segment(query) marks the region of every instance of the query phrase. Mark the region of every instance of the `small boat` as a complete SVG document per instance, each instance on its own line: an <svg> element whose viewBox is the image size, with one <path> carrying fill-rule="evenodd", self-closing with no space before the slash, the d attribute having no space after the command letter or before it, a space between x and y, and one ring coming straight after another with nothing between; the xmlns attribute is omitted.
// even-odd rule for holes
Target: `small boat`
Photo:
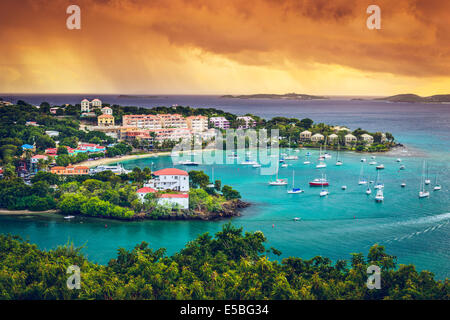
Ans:
<svg viewBox="0 0 450 320"><path fill-rule="evenodd" d="M307 165L305 164L310 164L311 162L307 160L302 163L304 164Z"/></svg>
<svg viewBox="0 0 450 320"><path fill-rule="evenodd" d="M345 186L344 184L341 188L342 190L346 190L347 188L346 184Z"/></svg>
<svg viewBox="0 0 450 320"><path fill-rule="evenodd" d="M360 162L361 161L362 162L366 162L368 160L365 158L361 158Z"/></svg>
<svg viewBox="0 0 450 320"><path fill-rule="evenodd" d="M376 183L374 187L374 188L378 190L381 189L385 188L384 187L384 184L380 182L380 177L379 177L380 175L378 170L376 179Z"/></svg>
<svg viewBox="0 0 450 320"><path fill-rule="evenodd" d="M396 162L401 162L402 161L399 157L398 159L397 157Z"/></svg>
<svg viewBox="0 0 450 320"><path fill-rule="evenodd" d="M261 164L257 163L256 163L252 165L253 168L257 168L261 167Z"/></svg>
<svg viewBox="0 0 450 320"><path fill-rule="evenodd" d="M296 221L300 221L301 219L302 218L294 217L293 220Z"/></svg>
<svg viewBox="0 0 450 320"><path fill-rule="evenodd" d="M337 156L337 160L335 165L338 166L342 166L343 164L342 160L340 160L340 146L338 146Z"/></svg>
<svg viewBox="0 0 450 320"><path fill-rule="evenodd" d="M242 162L241 165L253 165L258 164L256 161L250 160L246 160Z"/></svg>
<svg viewBox="0 0 450 320"><path fill-rule="evenodd" d="M298 156L293 155L289 155L284 158L286 160L298 160Z"/></svg>
<svg viewBox="0 0 450 320"><path fill-rule="evenodd" d="M200 164L198 163L193 161L187 160L186 161L182 161L178 162L179 165L192 166L197 166Z"/></svg>
<svg viewBox="0 0 450 320"><path fill-rule="evenodd" d="M328 186L329 184L329 183L327 179L322 177L323 178L319 178L315 179L314 180L309 182L309 185L313 187L322 186Z"/></svg>
<svg viewBox="0 0 450 320"><path fill-rule="evenodd" d="M402 183L401 184L402 189L403 188L406 187L406 183L404 182Z"/></svg>
<svg viewBox="0 0 450 320"><path fill-rule="evenodd" d="M320 163L316 165L316 168L325 168L327 166L324 162L320 162Z"/></svg>
<svg viewBox="0 0 450 320"><path fill-rule="evenodd" d="M371 156L371 159L376 159L376 156Z"/></svg>
<svg viewBox="0 0 450 320"><path fill-rule="evenodd" d="M426 191L425 188L425 162L424 160L423 164L421 180L421 182L419 194L419 198L424 198L429 197L429 191Z"/></svg>
<svg viewBox="0 0 450 320"><path fill-rule="evenodd" d="M275 181L271 181L270 180L269 185L274 186L282 186L287 185L287 181L284 179L276 179Z"/></svg>
<svg viewBox="0 0 450 320"><path fill-rule="evenodd" d="M385 168L383 164L381 164L377 166L376 167L377 170L381 170Z"/></svg>
<svg viewBox="0 0 450 320"><path fill-rule="evenodd" d="M383 189L379 189L376 194L375 199L376 202L380 202L384 201Z"/></svg>
<svg viewBox="0 0 450 320"><path fill-rule="evenodd" d="M285 163L280 166L284 168L288 167L288 164L285 164Z"/></svg>
<svg viewBox="0 0 450 320"><path fill-rule="evenodd" d="M426 177L424 181L425 185L429 185L431 182L430 178L429 180L429 174L428 165L426 162Z"/></svg>
<svg viewBox="0 0 450 320"><path fill-rule="evenodd" d="M278 176L278 169L277 167L276 176L276 180L274 181L270 181L269 184L271 186L282 186L287 185L287 180L285 179L279 179Z"/></svg>
<svg viewBox="0 0 450 320"><path fill-rule="evenodd" d="M328 196L329 195L329 191L325 189L322 187L322 189L319 195L320 195L320 197Z"/></svg>
<svg viewBox="0 0 450 320"><path fill-rule="evenodd" d="M376 161L373 161L369 162L369 165L375 165L378 163Z"/></svg>
<svg viewBox="0 0 450 320"><path fill-rule="evenodd" d="M65 219L69 220L75 218L75 216L70 215L68 216L64 216L64 220Z"/></svg>
<svg viewBox="0 0 450 320"><path fill-rule="evenodd" d="M404 170L405 169L405 165L401 165L399 168L400 170Z"/></svg>
<svg viewBox="0 0 450 320"><path fill-rule="evenodd" d="M294 181L295 177L294 176L294 171L293 169L292 178L292 188L286 192L289 194L298 194L304 192L303 190L299 188L295 188L294 185L295 184Z"/></svg>
<svg viewBox="0 0 450 320"><path fill-rule="evenodd" d="M370 195L372 191L371 190L370 188L367 188L366 193L368 195Z"/></svg>
<svg viewBox="0 0 450 320"><path fill-rule="evenodd" d="M358 182L359 185L363 185L368 183L367 180L363 179L360 179Z"/></svg>
<svg viewBox="0 0 450 320"><path fill-rule="evenodd" d="M306 152L306 156L311 156L311 152Z"/></svg>
<svg viewBox="0 0 450 320"><path fill-rule="evenodd" d="M437 191L441 190L441 186L442 185L438 184L437 179L437 174L435 180L435 185L433 189L433 191Z"/></svg>
<svg viewBox="0 0 450 320"><path fill-rule="evenodd" d="M332 155L328 153L324 153L323 157L326 159L328 159L332 158Z"/></svg>

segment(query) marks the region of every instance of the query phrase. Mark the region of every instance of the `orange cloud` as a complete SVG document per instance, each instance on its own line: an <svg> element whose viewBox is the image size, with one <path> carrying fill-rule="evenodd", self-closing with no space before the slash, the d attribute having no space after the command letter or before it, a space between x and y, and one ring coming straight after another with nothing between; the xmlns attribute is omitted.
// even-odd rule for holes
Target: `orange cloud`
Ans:
<svg viewBox="0 0 450 320"><path fill-rule="evenodd" d="M145 0L62 1L25 0L21 1L3 0L0 5L0 38L3 48L0 52L0 92L140 92L170 93L277 92L298 91L326 94L388 94L403 90L427 94L448 88L450 73L450 2L431 0L333 0L261 0L255 1ZM74 2L81 7L82 30L66 30L66 7ZM369 4L377 4L381 7L382 30L368 30L366 26L366 9Z"/></svg>

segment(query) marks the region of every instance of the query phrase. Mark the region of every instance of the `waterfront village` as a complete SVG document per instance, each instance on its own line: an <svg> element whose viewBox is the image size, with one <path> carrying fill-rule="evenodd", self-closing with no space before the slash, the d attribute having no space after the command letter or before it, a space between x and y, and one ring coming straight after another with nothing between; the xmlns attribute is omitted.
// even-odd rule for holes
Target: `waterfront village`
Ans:
<svg viewBox="0 0 450 320"><path fill-rule="evenodd" d="M46 101L37 107L20 100L15 104L0 99L0 112L2 127L0 131L0 153L1 157L0 180L0 208L11 210L48 210L56 209L68 216L82 214L87 216L116 218L123 219L176 217L209 219L237 215L237 210L249 204L240 200L240 193L227 185L222 186L220 180L213 181L202 171L186 171L175 168L165 168L152 172L150 168L127 170L120 164L112 166L104 164L94 167L90 164L96 160L106 158L117 158L117 163L124 156L168 151L183 138L201 137L204 141L215 138L215 130L261 128L280 130L280 147L326 147L332 149L375 152L388 150L395 145L393 136L389 133L371 133L359 128L352 131L348 127L327 125L322 123L314 124L312 120L278 117L268 120L252 115L238 116L211 108L206 109L177 106L150 109L103 104L100 99L84 99L77 105L50 106Z"/></svg>

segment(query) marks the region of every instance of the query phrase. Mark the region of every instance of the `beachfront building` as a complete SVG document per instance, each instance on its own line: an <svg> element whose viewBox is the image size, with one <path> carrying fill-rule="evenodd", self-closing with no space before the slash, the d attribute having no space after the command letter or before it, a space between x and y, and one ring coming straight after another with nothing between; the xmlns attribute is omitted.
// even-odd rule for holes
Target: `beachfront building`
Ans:
<svg viewBox="0 0 450 320"><path fill-rule="evenodd" d="M113 110L109 107L103 107L101 110L102 114L113 115Z"/></svg>
<svg viewBox="0 0 450 320"><path fill-rule="evenodd" d="M372 144L374 141L374 139L372 135L367 134L363 134L362 133L361 138L366 144Z"/></svg>
<svg viewBox="0 0 450 320"><path fill-rule="evenodd" d="M186 120L182 115L178 114L158 114L160 115L156 115L161 119L162 125L165 128L178 128L187 129L188 125Z"/></svg>
<svg viewBox="0 0 450 320"><path fill-rule="evenodd" d="M337 140L337 141L339 140L339 136L338 135L333 133L334 134L329 135L328 138L328 142L332 143L333 142Z"/></svg>
<svg viewBox="0 0 450 320"><path fill-rule="evenodd" d="M153 130L150 132L155 132L156 136L156 141L163 141L167 140L174 141L178 141L184 139L192 139L192 133L189 129L185 128L165 128L157 130Z"/></svg>
<svg viewBox="0 0 450 320"><path fill-rule="evenodd" d="M102 114L97 118L98 124L99 127L112 126L114 126L114 116L107 114Z"/></svg>
<svg viewBox="0 0 450 320"><path fill-rule="evenodd" d="M209 120L209 121L213 127L221 129L228 129L230 126L230 122L224 117L211 117Z"/></svg>
<svg viewBox="0 0 450 320"><path fill-rule="evenodd" d="M300 133L300 140L303 141L310 141L311 139L312 133L310 131L306 130Z"/></svg>
<svg viewBox="0 0 450 320"><path fill-rule="evenodd" d="M188 128L191 130L195 132L202 132L208 130L208 117L199 115L200 116L190 116L186 118Z"/></svg>
<svg viewBox="0 0 450 320"><path fill-rule="evenodd" d="M357 142L357 137L352 134L348 134L344 136L345 140L345 144L348 145L352 144Z"/></svg>
<svg viewBox="0 0 450 320"><path fill-rule="evenodd" d="M74 166L70 165L66 167L60 166L56 166L51 168L51 173L59 175L85 175L89 174L89 168L85 166Z"/></svg>
<svg viewBox="0 0 450 320"><path fill-rule="evenodd" d="M256 122L252 117L248 116L240 116L236 118L237 121L241 121L245 123L244 124L237 127L240 129L245 129L252 128L256 126Z"/></svg>
<svg viewBox="0 0 450 320"><path fill-rule="evenodd" d="M318 133L315 134L311 136L311 140L312 142L316 142L323 141L324 140L324 136L322 134Z"/></svg>
<svg viewBox="0 0 450 320"><path fill-rule="evenodd" d="M147 129L161 129L163 125L162 123L162 119L159 117L155 115L124 115L122 119L122 125L125 127L131 127Z"/></svg>
<svg viewBox="0 0 450 320"><path fill-rule="evenodd" d="M145 196L148 194L154 194L157 198L157 203L161 205L167 205L171 207L178 207L182 209L189 209L189 193L168 193L158 194L156 190L150 187L144 187L137 190L137 194L140 200L143 202L145 201Z"/></svg>
<svg viewBox="0 0 450 320"><path fill-rule="evenodd" d="M336 132L343 131L349 132L352 131L348 128L344 126L335 126L331 128Z"/></svg>
<svg viewBox="0 0 450 320"><path fill-rule="evenodd" d="M160 170L153 173L154 178L150 180L143 186L153 188L159 190L171 190L176 191L189 192L189 176L186 171L174 168L168 168Z"/></svg>

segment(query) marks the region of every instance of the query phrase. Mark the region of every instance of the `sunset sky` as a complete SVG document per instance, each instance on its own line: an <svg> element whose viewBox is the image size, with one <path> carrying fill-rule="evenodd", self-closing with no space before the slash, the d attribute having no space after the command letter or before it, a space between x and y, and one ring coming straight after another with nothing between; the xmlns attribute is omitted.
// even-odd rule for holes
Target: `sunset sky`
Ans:
<svg viewBox="0 0 450 320"><path fill-rule="evenodd" d="M69 0L0 0L0 93L117 93L140 94L208 94L297 93L333 95L389 95L401 93L416 93L422 95L450 93L450 1L426 0L285 0L220 0ZM81 30L67 30L66 25L66 9L72 3L81 7ZM366 26L366 9L371 3L381 7L381 30L369 30Z"/></svg>

